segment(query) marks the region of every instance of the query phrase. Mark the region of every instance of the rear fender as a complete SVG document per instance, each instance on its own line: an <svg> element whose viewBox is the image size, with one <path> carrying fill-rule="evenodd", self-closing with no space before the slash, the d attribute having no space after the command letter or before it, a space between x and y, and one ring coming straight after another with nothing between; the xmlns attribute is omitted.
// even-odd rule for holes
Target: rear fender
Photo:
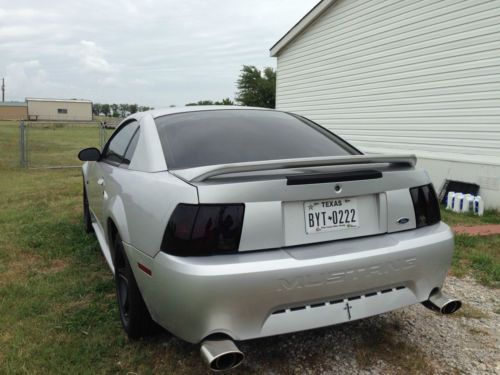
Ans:
<svg viewBox="0 0 500 375"><path fill-rule="evenodd" d="M126 214L124 205L122 200L119 196L115 196L112 200L109 205L109 209L106 216L108 225L105 226L106 236L107 241L110 249L113 253L112 239L109 222L112 221L121 237L124 242L130 243L130 236ZM114 259L114 254L112 254L112 258Z"/></svg>

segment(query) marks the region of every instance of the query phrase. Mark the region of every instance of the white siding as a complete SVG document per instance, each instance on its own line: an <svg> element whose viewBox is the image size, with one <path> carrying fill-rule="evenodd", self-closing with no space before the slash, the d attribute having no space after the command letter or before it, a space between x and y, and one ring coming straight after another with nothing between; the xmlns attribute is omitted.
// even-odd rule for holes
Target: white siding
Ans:
<svg viewBox="0 0 500 375"><path fill-rule="evenodd" d="M500 165L500 0L431 1L393 0L378 1L358 0L338 0L286 47L278 53L277 108L302 114L329 128L366 152L412 152L421 157Z"/></svg>

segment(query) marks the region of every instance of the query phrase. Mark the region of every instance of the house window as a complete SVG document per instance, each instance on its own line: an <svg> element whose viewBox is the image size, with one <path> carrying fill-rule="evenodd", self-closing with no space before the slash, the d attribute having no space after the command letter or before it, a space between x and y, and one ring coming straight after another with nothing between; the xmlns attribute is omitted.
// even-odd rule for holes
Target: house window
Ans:
<svg viewBox="0 0 500 375"><path fill-rule="evenodd" d="M64 108L63 109L59 108L58 110L58 114L67 114L68 112L68 110Z"/></svg>

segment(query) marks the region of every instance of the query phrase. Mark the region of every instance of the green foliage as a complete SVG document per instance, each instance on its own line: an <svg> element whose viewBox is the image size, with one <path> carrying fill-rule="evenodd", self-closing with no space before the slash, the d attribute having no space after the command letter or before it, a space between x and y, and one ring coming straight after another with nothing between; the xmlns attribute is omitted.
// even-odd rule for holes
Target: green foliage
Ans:
<svg viewBox="0 0 500 375"><path fill-rule="evenodd" d="M484 215L482 216L478 216L471 213L458 213L442 208L441 213L442 220L449 225L467 225L469 226L485 224L500 224L500 212L496 210L491 209L485 210Z"/></svg>
<svg viewBox="0 0 500 375"><path fill-rule="evenodd" d="M92 106L92 110L93 114L97 116L101 114L102 112L102 105L99 103L93 103Z"/></svg>
<svg viewBox="0 0 500 375"><path fill-rule="evenodd" d="M116 117L125 117L133 113L146 111L154 109L153 107L145 106L140 106L136 104L109 104L93 103L93 108L92 110L94 115L98 116L100 115Z"/></svg>
<svg viewBox="0 0 500 375"><path fill-rule="evenodd" d="M211 100L201 100L195 103L187 103L186 106L192 106L211 105L234 105L234 102L229 98L225 98L221 100L223 101L215 101L215 102Z"/></svg>
<svg viewBox="0 0 500 375"><path fill-rule="evenodd" d="M253 66L244 65L237 83L238 89L236 101L245 106L250 106L270 108L275 108L276 86L276 72L270 67L266 67L262 71Z"/></svg>
<svg viewBox="0 0 500 375"><path fill-rule="evenodd" d="M234 102L229 98L223 98L221 102L215 102L216 106L217 105L220 103L220 105L234 105Z"/></svg>
<svg viewBox="0 0 500 375"><path fill-rule="evenodd" d="M119 106L116 104L111 104L110 107L112 111L112 116L115 117L119 117L119 114L118 110Z"/></svg>
<svg viewBox="0 0 500 375"><path fill-rule="evenodd" d="M484 236L455 235L455 250L452 263L452 272L458 276L463 276L467 274L471 274L481 283L488 286L500 287L500 235Z"/></svg>
<svg viewBox="0 0 500 375"><path fill-rule="evenodd" d="M138 105L136 104L132 104L130 105L129 106L129 110L131 114L133 114L137 112L138 112Z"/></svg>
<svg viewBox="0 0 500 375"><path fill-rule="evenodd" d="M466 275L470 275L474 277L482 284L496 287L500 286L500 235L485 236L455 235L455 249L452 262L452 272L455 276L462 277ZM442 220L450 226L459 225L469 226L487 224L500 224L500 213L495 210L485 210L484 215L480 216L469 214L461 214L442 209L441 212Z"/></svg>
<svg viewBox="0 0 500 375"><path fill-rule="evenodd" d="M104 116L109 116L110 114L110 105L108 104L102 104L101 108L101 112L102 112Z"/></svg>

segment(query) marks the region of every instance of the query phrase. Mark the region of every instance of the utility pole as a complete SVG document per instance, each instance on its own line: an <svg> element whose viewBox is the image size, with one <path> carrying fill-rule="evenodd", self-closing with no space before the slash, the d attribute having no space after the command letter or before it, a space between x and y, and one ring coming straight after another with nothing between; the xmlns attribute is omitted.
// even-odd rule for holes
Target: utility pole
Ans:
<svg viewBox="0 0 500 375"><path fill-rule="evenodd" d="M1 85L2 93L2 102L6 101L5 100L5 85L4 78L2 78L2 87Z"/></svg>

